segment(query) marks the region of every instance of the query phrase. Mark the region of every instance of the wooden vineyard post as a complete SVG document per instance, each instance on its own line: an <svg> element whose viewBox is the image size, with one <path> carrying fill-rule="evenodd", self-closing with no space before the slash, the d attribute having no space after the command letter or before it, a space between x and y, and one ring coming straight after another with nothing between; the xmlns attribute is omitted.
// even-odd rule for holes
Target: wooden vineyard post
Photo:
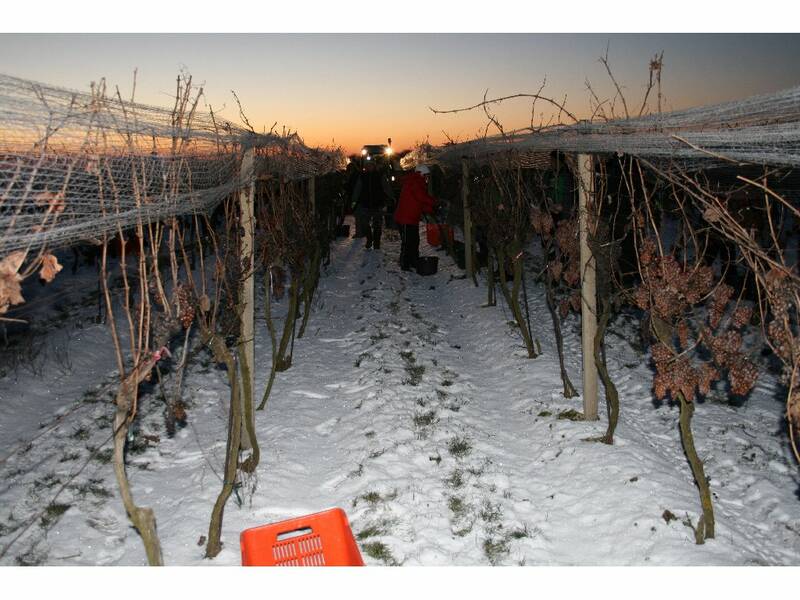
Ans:
<svg viewBox="0 0 800 600"><path fill-rule="evenodd" d="M252 449L250 439L245 430L246 420L250 419L250 427L254 430L254 411L246 409L248 402L252 408L255 376L254 361L254 311L255 307L254 294L254 245L253 238L255 226L254 219L254 149L250 148L244 152L241 165L239 200L240 206L240 221L243 232L241 247L241 261L244 271L244 277L242 282L240 352L242 382L243 386L241 396L243 404L241 445L242 449Z"/></svg>
<svg viewBox="0 0 800 600"><path fill-rule="evenodd" d="M596 420L598 416L598 373L594 355L594 343L597 327L596 286L596 264L589 245L589 219L594 203L594 179L593 156L589 154L578 154L577 159L578 164L579 224L581 291L582 353L583 375L583 394L584 416L585 420Z"/></svg>
<svg viewBox="0 0 800 600"><path fill-rule="evenodd" d="M475 277L473 259L474 255L473 250L473 235L471 213L469 201L469 167L466 158L462 158L462 176L461 193L463 205L464 219L464 241L465 263L467 277L473 280L477 287L477 281Z"/></svg>
<svg viewBox="0 0 800 600"><path fill-rule="evenodd" d="M311 207L311 214L316 217L315 184L315 176L312 175L308 180L307 191L308 195L308 199Z"/></svg>

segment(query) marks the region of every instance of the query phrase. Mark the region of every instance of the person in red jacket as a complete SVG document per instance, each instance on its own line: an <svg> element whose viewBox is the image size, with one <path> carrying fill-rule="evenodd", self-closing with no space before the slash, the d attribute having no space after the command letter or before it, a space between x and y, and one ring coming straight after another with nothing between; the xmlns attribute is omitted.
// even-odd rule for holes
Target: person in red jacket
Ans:
<svg viewBox="0 0 800 600"><path fill-rule="evenodd" d="M395 223L400 227L401 243L400 265L404 272L416 267L419 256L419 223L423 213L429 214L433 213L435 200L427 191L427 178L430 174L429 167L421 165L405 177L394 216Z"/></svg>

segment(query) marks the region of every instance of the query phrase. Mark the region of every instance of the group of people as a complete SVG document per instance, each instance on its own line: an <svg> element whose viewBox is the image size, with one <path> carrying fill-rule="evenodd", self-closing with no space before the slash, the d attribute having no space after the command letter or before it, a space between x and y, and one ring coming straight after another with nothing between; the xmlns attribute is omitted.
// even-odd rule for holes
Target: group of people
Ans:
<svg viewBox="0 0 800 600"><path fill-rule="evenodd" d="M400 231L401 239L400 266L406 272L416 267L419 257L419 224L423 214L433 214L436 201L428 192L429 167L421 164L413 171L403 176L400 194L393 214L394 220ZM353 185L351 197L356 221L356 235L364 234L366 248L380 249L385 208L394 204L393 192L386 176L375 162L368 162Z"/></svg>

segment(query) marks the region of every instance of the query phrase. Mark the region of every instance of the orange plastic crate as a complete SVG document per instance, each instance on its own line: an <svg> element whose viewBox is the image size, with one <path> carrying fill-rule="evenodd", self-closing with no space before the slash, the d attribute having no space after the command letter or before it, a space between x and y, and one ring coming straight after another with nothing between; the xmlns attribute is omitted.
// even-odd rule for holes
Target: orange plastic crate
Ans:
<svg viewBox="0 0 800 600"><path fill-rule="evenodd" d="M245 530L240 534L240 543L242 555L242 565L247 566L365 566L354 538L346 515L342 509L335 508L326 511Z"/></svg>

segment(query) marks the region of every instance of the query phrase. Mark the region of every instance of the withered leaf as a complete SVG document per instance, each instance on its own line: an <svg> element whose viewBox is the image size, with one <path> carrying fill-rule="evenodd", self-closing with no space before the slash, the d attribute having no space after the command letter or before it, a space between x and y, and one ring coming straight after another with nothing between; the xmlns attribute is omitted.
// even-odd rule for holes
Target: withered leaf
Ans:
<svg viewBox="0 0 800 600"><path fill-rule="evenodd" d="M47 282L52 282L58 272L59 272L64 268L53 254L47 254L42 257L40 273L39 274L41 279Z"/></svg>
<svg viewBox="0 0 800 600"><path fill-rule="evenodd" d="M22 251L16 251L5 257L0 263L0 314L4 314L11 305L23 303L24 299L21 293L21 287L20 283L22 279L18 272L26 256L26 252Z"/></svg>
<svg viewBox="0 0 800 600"><path fill-rule="evenodd" d="M48 207L48 212L59 214L63 212L65 207L65 201L63 193L56 193L48 191L44 191L37 195L34 200L38 206L44 206Z"/></svg>

